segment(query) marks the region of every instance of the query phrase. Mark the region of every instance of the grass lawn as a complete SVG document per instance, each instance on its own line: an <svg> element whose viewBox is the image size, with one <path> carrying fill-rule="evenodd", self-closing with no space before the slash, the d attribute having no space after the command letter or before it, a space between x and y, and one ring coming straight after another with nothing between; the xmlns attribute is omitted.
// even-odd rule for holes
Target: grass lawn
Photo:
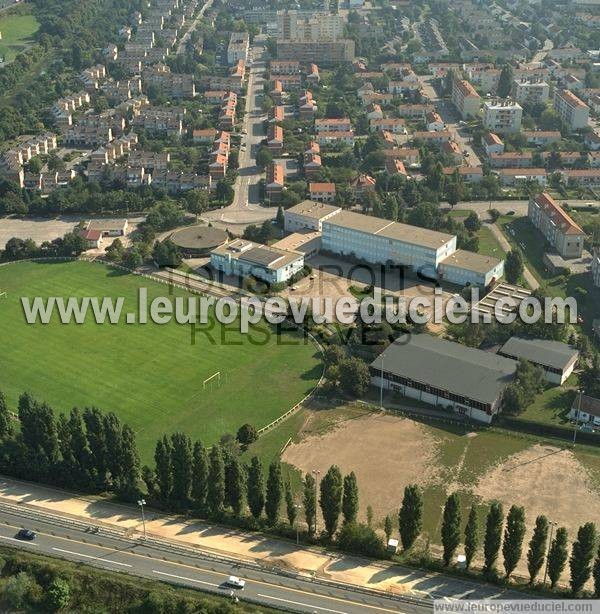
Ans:
<svg viewBox="0 0 600 614"><path fill-rule="evenodd" d="M583 318L583 327L590 334L593 319L599 317L598 304L600 304L600 289L594 287L590 273L570 274L567 279L563 276L555 276L550 274L543 261L543 255L547 247L547 242L543 236L529 221L527 217L515 218L503 215L498 222L510 243L518 247L522 253L525 262L549 295L558 297L577 296L576 289L581 288L587 292L587 299L578 301L578 312Z"/></svg>
<svg viewBox="0 0 600 614"><path fill-rule="evenodd" d="M0 39L0 57L4 58L5 63L11 62L18 54L24 51L33 40L33 36L37 31L39 27L39 23L33 15L29 14L10 14L3 16L0 13L0 31L2 34L2 39Z"/></svg>
<svg viewBox="0 0 600 614"><path fill-rule="evenodd" d="M505 252L489 227L483 225L477 233L476 233L479 239L479 253L500 259L504 259L506 256Z"/></svg>
<svg viewBox="0 0 600 614"><path fill-rule="evenodd" d="M145 462L150 460L156 440L165 433L182 431L209 444L247 421L260 428L282 414L312 390L321 374L321 360L314 345L292 332L277 338L266 324L259 324L247 335L241 334L234 323L226 327L211 320L198 334L193 345L190 325L125 324L124 314L120 324L97 325L89 317L84 324L61 324L54 315L49 325L26 325L20 303L20 296L96 297L124 297L124 312L133 311L137 304L137 292L140 285L147 287L149 301L158 296L169 296L169 287L95 264L77 262L52 264L22 263L0 267L0 287L9 297L0 301L0 338L4 340L0 385L11 406L15 406L20 393L27 390L59 411L95 405L106 411L113 411L136 430L140 451ZM224 381L220 387L204 391L201 381L220 370ZM188 296L185 292L176 290L175 295Z"/></svg>

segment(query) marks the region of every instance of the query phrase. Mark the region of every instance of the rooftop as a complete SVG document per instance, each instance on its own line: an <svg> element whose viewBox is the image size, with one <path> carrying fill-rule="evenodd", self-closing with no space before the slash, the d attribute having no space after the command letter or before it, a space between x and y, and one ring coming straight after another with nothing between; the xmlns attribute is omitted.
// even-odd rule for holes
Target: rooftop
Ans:
<svg viewBox="0 0 600 614"><path fill-rule="evenodd" d="M436 250L452 239L453 235L391 221L384 219L348 211L344 211L324 222L325 223L352 229L369 234L376 234L380 236L401 241L405 243L431 248Z"/></svg>
<svg viewBox="0 0 600 614"><path fill-rule="evenodd" d="M585 234L581 227L573 221L573 220L548 193L543 192L534 197L534 201L543 209L545 213L552 221L556 225L564 232L568 234Z"/></svg>
<svg viewBox="0 0 600 614"><path fill-rule="evenodd" d="M400 375L425 384L431 384L455 394L465 396L483 403L494 403L508 384L513 380L517 365L516 361L493 354L425 334L408 335L408 341L403 338L392 343L371 365L377 371L383 367L385 371Z"/></svg>
<svg viewBox="0 0 600 614"><path fill-rule="evenodd" d="M522 358L534 363L562 370L568 366L577 358L579 354L578 350L568 344L552 340L538 339L530 339L514 336L509 339L502 347L499 351L500 354Z"/></svg>
<svg viewBox="0 0 600 614"><path fill-rule="evenodd" d="M500 264L501 260L493 257L480 254L460 249L458 249L439 264L456 267L479 273L486 273L495 267Z"/></svg>
<svg viewBox="0 0 600 614"><path fill-rule="evenodd" d="M241 260L260 267L277 270L295 261L303 255L296 252L279 249L241 239L237 239L227 244L216 247L211 253L229 257L237 260Z"/></svg>
<svg viewBox="0 0 600 614"><path fill-rule="evenodd" d="M316 219L321 219L326 216L341 210L341 208L330 204L320 203L309 200L305 200L286 210L286 212Z"/></svg>

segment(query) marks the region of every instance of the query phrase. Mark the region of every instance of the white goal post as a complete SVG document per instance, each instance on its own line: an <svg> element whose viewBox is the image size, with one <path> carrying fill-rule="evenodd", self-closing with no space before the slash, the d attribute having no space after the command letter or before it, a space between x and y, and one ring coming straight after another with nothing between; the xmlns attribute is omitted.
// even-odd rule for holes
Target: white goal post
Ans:
<svg viewBox="0 0 600 614"><path fill-rule="evenodd" d="M222 372L218 371L203 381L203 390L205 390L207 386L207 383L212 388L213 381L216 379L217 386L218 385L220 385L221 379L221 373Z"/></svg>

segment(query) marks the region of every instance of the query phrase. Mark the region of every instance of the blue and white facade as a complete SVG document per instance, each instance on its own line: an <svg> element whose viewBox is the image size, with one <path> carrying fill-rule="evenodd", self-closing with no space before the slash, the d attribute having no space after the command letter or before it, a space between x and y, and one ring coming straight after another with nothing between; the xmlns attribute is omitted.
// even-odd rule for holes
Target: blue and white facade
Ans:
<svg viewBox="0 0 600 614"><path fill-rule="evenodd" d="M240 239L237 239L229 243L221 246L211 252L211 266L216 270L228 275L243 277L253 276L270 284L288 282L290 278L303 269L304 265L304 255L294 251L286 251Z"/></svg>
<svg viewBox="0 0 600 614"><path fill-rule="evenodd" d="M409 267L414 271L434 273L440 262L456 250L456 236L397 223L382 219L345 211L322 222L322 249L339 255L352 256L370 263L379 264L393 263Z"/></svg>

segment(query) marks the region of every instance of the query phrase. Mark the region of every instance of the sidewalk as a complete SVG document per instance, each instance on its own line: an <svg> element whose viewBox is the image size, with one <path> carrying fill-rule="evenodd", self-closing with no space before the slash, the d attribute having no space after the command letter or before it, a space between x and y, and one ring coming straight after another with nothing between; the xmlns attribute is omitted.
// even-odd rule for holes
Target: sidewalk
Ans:
<svg viewBox="0 0 600 614"><path fill-rule="evenodd" d="M372 562L361 558L296 546L292 542L268 536L246 533L224 527L186 521L180 517L168 516L146 511L146 528L149 535L190 546L196 546L213 553L237 557L241 560L261 562L331 580L398 594L409 594L420 597L487 598L524 598L521 593L457 578L385 563ZM87 521L91 524L120 529L129 536L142 533L141 519L137 509L128 506L2 477L0 481L0 499L13 503L17 502L39 509Z"/></svg>
<svg viewBox="0 0 600 614"><path fill-rule="evenodd" d="M487 224L495 237L499 242L503 250L507 253L512 250L512 247L496 223ZM532 290L537 290L540 286L540 284L529 268L525 265L524 267L523 276L525 280Z"/></svg>

